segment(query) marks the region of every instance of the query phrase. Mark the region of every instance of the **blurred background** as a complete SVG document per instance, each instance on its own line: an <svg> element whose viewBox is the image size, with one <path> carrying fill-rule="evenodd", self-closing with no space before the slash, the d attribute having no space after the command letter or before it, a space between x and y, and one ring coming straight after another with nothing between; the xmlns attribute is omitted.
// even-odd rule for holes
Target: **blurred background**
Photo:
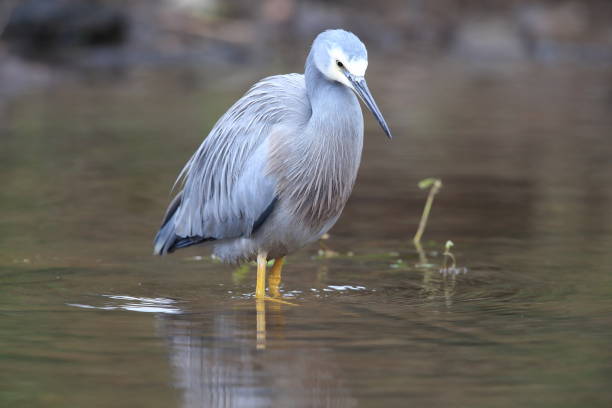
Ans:
<svg viewBox="0 0 612 408"><path fill-rule="evenodd" d="M66 70L98 70L117 74L125 70L146 67L150 69L172 66L208 67L226 65L244 65L300 62L315 35L326 28L343 27L356 32L367 44L372 54L398 58L405 64L415 61L414 54L438 57L450 56L467 60L526 62L549 64L612 64L612 3L605 0L512 0L506 1L444 0L433 2L418 0L393 0L377 3L367 1L265 0L255 2L239 0L4 0L0 6L0 69L1 95L7 95L33 85L58 80Z"/></svg>
<svg viewBox="0 0 612 408"><path fill-rule="evenodd" d="M572 1L568 0L516 0L504 1L444 0L433 2L418 0L392 0L376 4L364 0L350 1L274 0L251 1L241 0L79 0L4 0L0 6L0 27L2 31L2 82L28 83L48 74L39 64L51 68L125 69L136 66L236 64L266 63L299 59L317 33L333 26L356 31L374 53L405 58L408 53L442 56L449 55L479 60L502 59L516 61L534 61L553 64L566 63L603 64L612 61L612 4L605 0ZM17 64L25 72L15 73Z"/></svg>
<svg viewBox="0 0 612 408"><path fill-rule="evenodd" d="M612 275L612 2L608 0L376 0L0 0L0 363L0 405L16 407L331 406L611 407ZM311 42L321 30L340 27L355 32L369 49L368 83L395 137L388 142L371 116L364 111L366 131L362 165L352 197L329 239L290 256L285 271L283 293L302 307L268 307L267 349L255 350L256 315L252 300L255 272L249 264L239 269L212 262L198 246L161 258L151 256L151 246L177 174L217 120L253 83L266 76L301 71ZM424 255L410 245L427 195L416 184L427 176L443 179L424 237ZM452 277L439 273L445 241L453 240L457 266L469 271Z"/></svg>

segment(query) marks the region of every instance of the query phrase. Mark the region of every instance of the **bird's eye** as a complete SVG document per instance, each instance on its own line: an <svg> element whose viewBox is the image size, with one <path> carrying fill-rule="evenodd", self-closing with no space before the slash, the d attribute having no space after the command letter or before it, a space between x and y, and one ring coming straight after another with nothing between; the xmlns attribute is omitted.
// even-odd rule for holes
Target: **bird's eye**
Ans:
<svg viewBox="0 0 612 408"><path fill-rule="evenodd" d="M344 67L343 63L338 60L337 59L336 63L339 68L344 68Z"/></svg>

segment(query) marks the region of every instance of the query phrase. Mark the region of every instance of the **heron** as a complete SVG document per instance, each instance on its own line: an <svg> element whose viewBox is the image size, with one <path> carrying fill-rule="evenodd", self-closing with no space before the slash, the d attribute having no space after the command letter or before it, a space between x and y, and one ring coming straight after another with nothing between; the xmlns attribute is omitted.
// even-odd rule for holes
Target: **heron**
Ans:
<svg viewBox="0 0 612 408"><path fill-rule="evenodd" d="M304 74L287 74L267 77L254 84L218 121L179 174L175 186L180 185L180 190L169 205L154 241L154 254L163 255L178 249L200 244L213 246L213 255L227 263L257 261L257 276L255 298L259 300L280 298L278 288L285 256L317 240L335 224L342 212L354 186L362 154L364 128L363 117L358 97L372 113L390 140L392 134L366 83L365 77L368 61L366 47L355 34L341 29L323 31L315 38L305 63ZM266 267L269 260L274 260L270 273L270 296L266 296Z"/></svg>

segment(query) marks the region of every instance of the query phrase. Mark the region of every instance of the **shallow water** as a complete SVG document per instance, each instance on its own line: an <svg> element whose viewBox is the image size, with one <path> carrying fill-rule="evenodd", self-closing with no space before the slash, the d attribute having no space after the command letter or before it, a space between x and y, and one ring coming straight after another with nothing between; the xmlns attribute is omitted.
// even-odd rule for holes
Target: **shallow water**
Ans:
<svg viewBox="0 0 612 408"><path fill-rule="evenodd" d="M28 94L5 104L0 112L0 281L0 403L14 407L103 407L364 406L497 406L606 407L612 405L612 276L610 272L612 240L612 89L609 70L570 67L512 66L462 66L440 62L421 65L390 64L370 70L370 85L396 137L389 143L369 116L362 169L353 195L330 239L290 256L284 271L283 292L298 307L269 303L264 310L253 302L255 267L234 268L216 263L195 247L164 258L151 257L151 241L169 196L168 191L179 169L222 111L259 75L246 68L220 76L199 72L133 72L114 80L94 78ZM435 203L424 241L429 267L416 267L420 256L410 244L426 195L415 186L421 178L439 176L445 184ZM440 274L444 241L452 239L458 267L467 267L466 274Z"/></svg>

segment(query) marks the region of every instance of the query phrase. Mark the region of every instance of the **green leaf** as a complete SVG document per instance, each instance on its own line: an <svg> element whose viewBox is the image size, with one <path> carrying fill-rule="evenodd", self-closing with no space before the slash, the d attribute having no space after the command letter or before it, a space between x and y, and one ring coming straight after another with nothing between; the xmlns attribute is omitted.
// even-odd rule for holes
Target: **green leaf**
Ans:
<svg viewBox="0 0 612 408"><path fill-rule="evenodd" d="M250 266L247 262L233 271L232 276L232 280L234 284L238 284L244 281L245 279L248 275L250 271Z"/></svg>
<svg viewBox="0 0 612 408"><path fill-rule="evenodd" d="M445 245L445 250L448 252L454 245L454 244L451 240L447 240L446 244Z"/></svg>
<svg viewBox="0 0 612 408"><path fill-rule="evenodd" d="M425 189L429 188L433 185L437 183L437 184L441 184L441 182L439 179L435 178L427 178L422 180L418 183L418 187L421 189Z"/></svg>

